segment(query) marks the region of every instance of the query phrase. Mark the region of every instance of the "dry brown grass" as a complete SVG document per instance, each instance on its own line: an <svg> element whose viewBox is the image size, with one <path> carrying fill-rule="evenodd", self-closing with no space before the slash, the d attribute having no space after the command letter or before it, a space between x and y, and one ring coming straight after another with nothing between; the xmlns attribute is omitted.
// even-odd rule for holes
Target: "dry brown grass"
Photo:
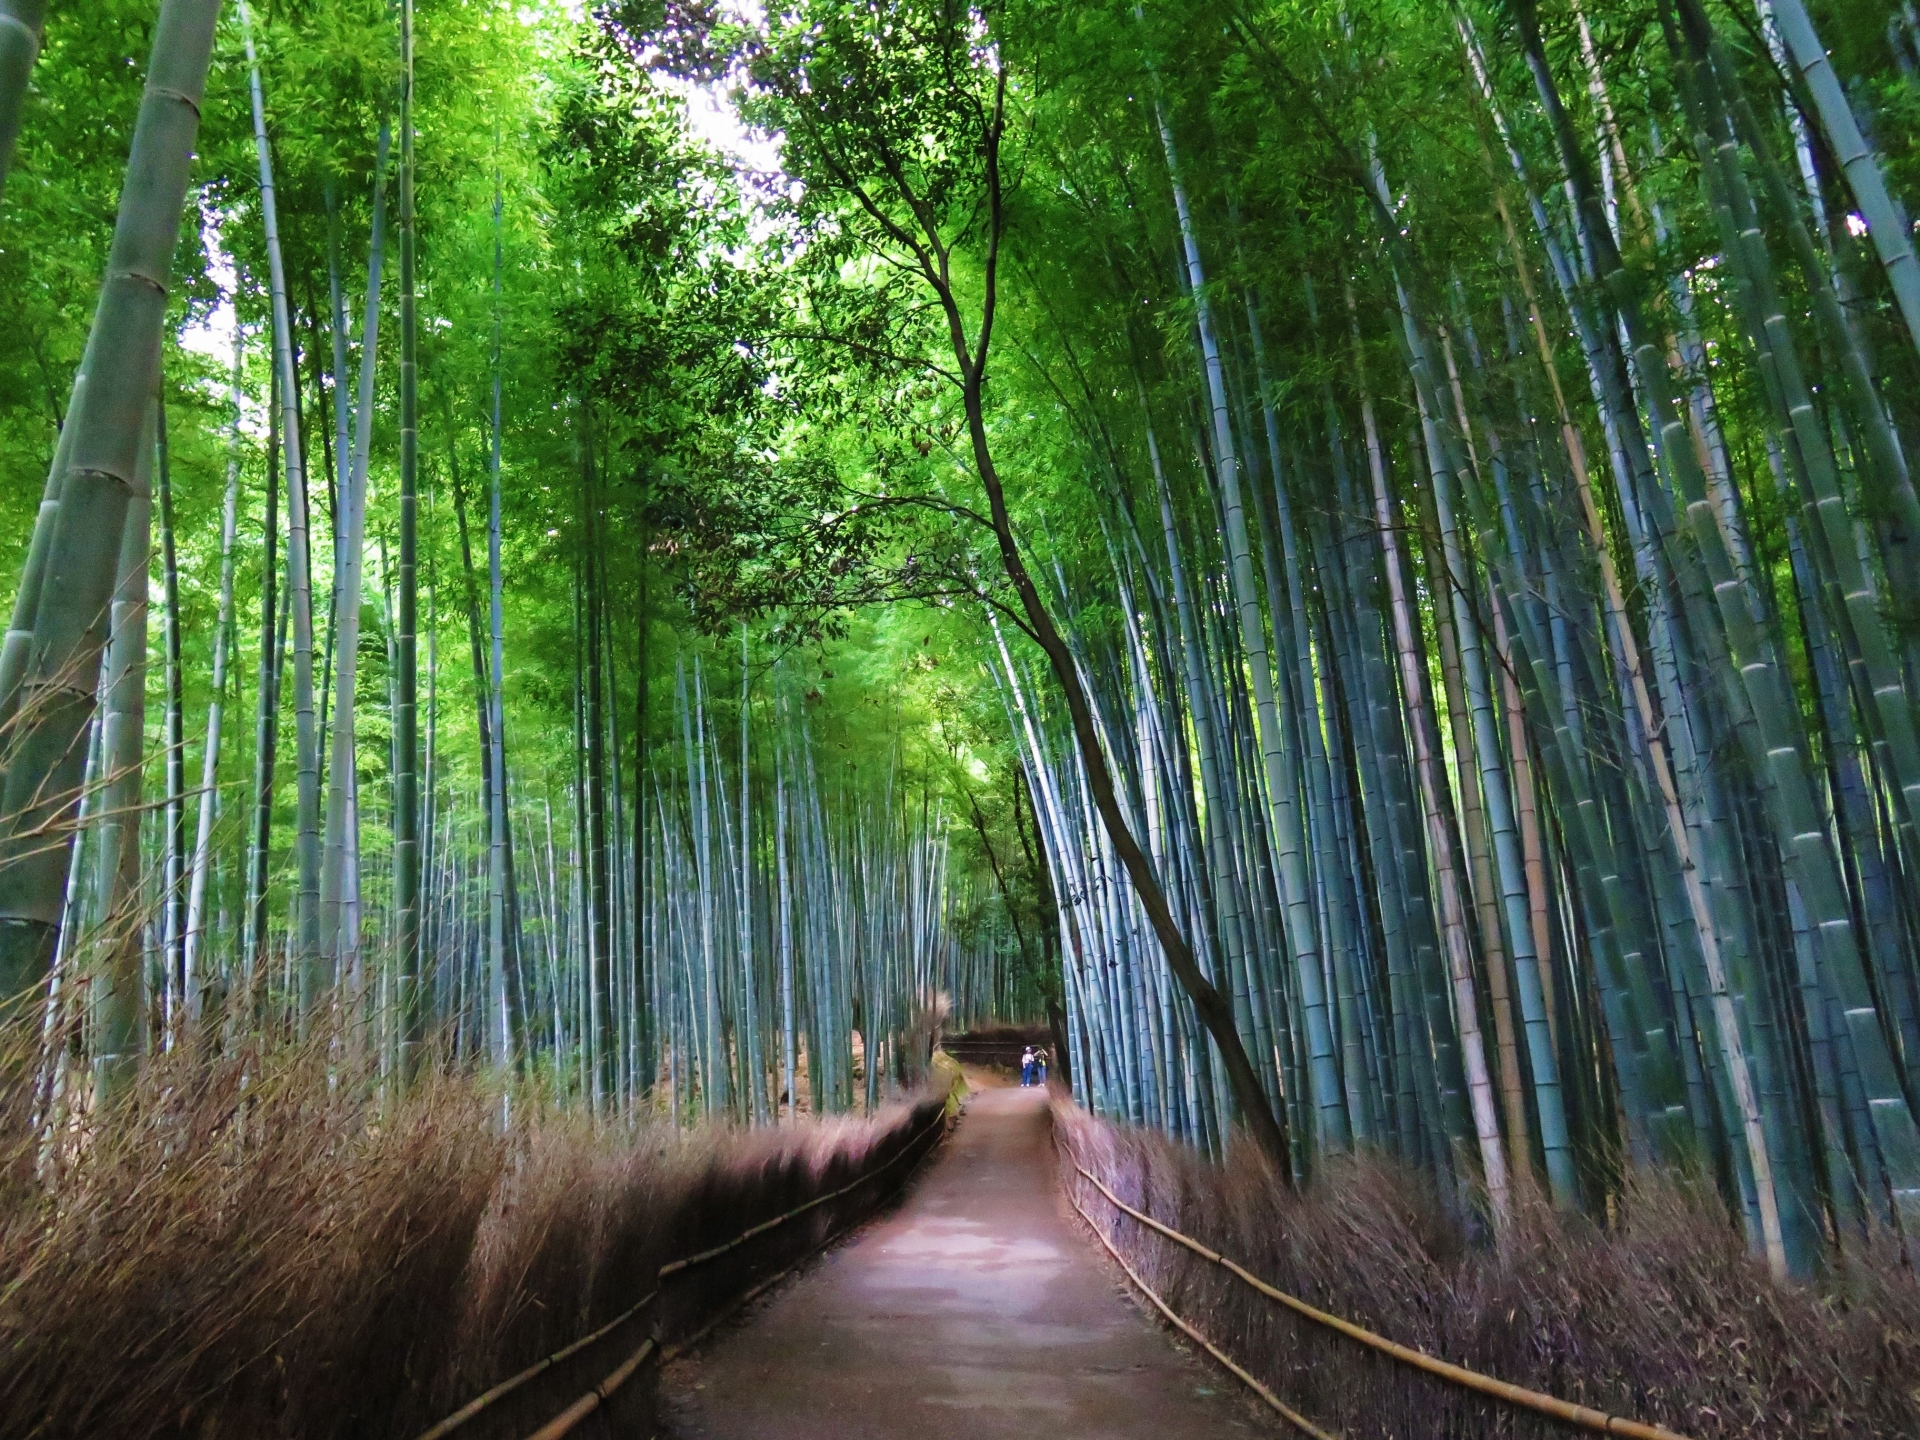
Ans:
<svg viewBox="0 0 1920 1440"><path fill-rule="evenodd" d="M533 1112L527 1104L503 1133L500 1095L469 1079L434 1079L395 1102L314 1051L154 1063L107 1124L71 1131L52 1161L10 1104L0 1152L0 1437L410 1437L484 1388L610 1319L648 1290L661 1262L716 1243L881 1164L937 1113L937 1101L898 1106L870 1120L823 1120L761 1130L594 1127L577 1117ZM883 1179L668 1287L657 1318L665 1339L687 1333L754 1278L787 1263L886 1193ZM462 1435L519 1434L596 1381L649 1332L630 1324Z"/></svg>
<svg viewBox="0 0 1920 1440"><path fill-rule="evenodd" d="M1842 1271L1818 1286L1774 1286L1715 1203L1658 1180L1638 1183L1612 1229L1546 1213L1530 1213L1499 1253L1473 1245L1418 1178L1376 1158L1337 1162L1301 1197L1285 1193L1251 1154L1220 1167L1160 1136L1104 1125L1067 1103L1055 1103L1062 1183L1171 1305L1306 1416L1350 1440L1384 1437L1569 1435L1570 1431L1423 1375L1286 1311L1223 1271L1117 1212L1072 1170L1075 1160L1127 1201L1310 1303L1408 1345L1513 1383L1699 1437L1920 1436L1920 1282L1891 1246L1849 1255Z"/></svg>

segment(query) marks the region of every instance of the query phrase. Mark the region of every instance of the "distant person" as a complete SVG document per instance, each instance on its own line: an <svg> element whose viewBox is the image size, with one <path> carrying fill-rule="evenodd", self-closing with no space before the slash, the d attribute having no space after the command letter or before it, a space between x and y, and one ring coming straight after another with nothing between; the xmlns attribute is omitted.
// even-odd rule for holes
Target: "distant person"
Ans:
<svg viewBox="0 0 1920 1440"><path fill-rule="evenodd" d="M1047 1082L1047 1073L1049 1058L1047 1050L1043 1047L1034 1051L1034 1062L1035 1084L1044 1088Z"/></svg>
<svg viewBox="0 0 1920 1440"><path fill-rule="evenodd" d="M1029 1045L1023 1052L1021 1060L1021 1084L1023 1088L1030 1087L1034 1082L1036 1066L1036 1058L1034 1049Z"/></svg>

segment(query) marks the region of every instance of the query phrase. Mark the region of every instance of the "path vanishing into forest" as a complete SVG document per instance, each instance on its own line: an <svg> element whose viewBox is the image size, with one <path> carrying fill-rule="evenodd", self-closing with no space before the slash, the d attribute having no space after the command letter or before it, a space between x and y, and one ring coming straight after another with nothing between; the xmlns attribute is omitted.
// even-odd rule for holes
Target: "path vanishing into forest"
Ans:
<svg viewBox="0 0 1920 1440"><path fill-rule="evenodd" d="M963 1440L1030 1440L1034 1436L1162 1439L1267 1434L1230 1381L1185 1354L1121 1292L1119 1277L1073 1220L1058 1189L1045 1090L1005 1087L976 1090L961 1122L897 1208L829 1255L708 1346L664 1372L661 1392L672 1440L884 1440L940 1434Z"/></svg>

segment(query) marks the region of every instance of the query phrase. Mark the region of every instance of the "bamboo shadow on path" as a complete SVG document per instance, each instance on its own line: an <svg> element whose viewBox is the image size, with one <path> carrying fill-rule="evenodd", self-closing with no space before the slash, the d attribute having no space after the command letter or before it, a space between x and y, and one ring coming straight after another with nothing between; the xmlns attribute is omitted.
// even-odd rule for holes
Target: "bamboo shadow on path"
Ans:
<svg viewBox="0 0 1920 1440"><path fill-rule="evenodd" d="M680 1440L914 1440L938 1433L983 1440L1154 1437L1158 1440L1277 1434L1251 1413L1233 1381L1187 1356L1123 1294L1116 1276L1073 1222L1057 1187L1046 1090L1007 1088L976 1092L959 1127L898 1209L870 1226L699 1352L670 1366L660 1380L666 1434Z"/></svg>

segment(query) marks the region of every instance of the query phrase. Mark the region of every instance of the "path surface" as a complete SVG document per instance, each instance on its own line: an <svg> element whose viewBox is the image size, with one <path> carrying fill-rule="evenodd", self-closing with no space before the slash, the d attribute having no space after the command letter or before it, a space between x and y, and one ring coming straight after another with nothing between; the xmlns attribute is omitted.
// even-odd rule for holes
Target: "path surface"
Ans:
<svg viewBox="0 0 1920 1440"><path fill-rule="evenodd" d="M1117 1288L1117 1275L1070 1214L1057 1190L1045 1092L1006 1087L975 1092L962 1123L916 1180L905 1204L823 1259L735 1327L662 1375L662 1393L674 1440L1076 1440L1165 1440L1265 1434L1229 1380L1186 1356Z"/></svg>

